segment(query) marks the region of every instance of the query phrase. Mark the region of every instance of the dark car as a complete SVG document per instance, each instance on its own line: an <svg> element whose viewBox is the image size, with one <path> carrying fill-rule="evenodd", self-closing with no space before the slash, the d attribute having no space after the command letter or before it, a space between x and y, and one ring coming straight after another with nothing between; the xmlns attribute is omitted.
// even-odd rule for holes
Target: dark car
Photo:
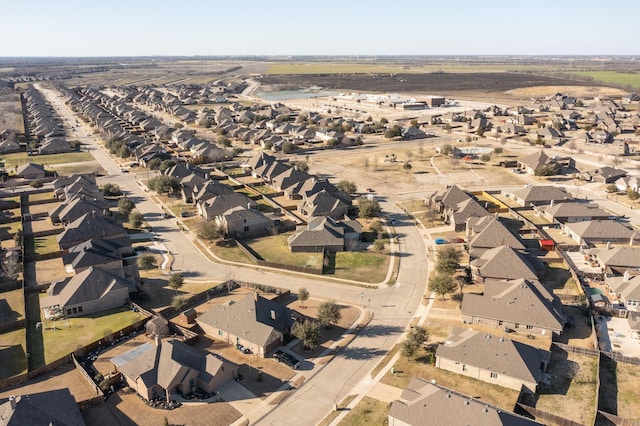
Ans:
<svg viewBox="0 0 640 426"><path fill-rule="evenodd" d="M287 364L290 368L295 369L297 369L300 365L300 361L294 356L285 352L279 350L274 353L273 358L277 360L279 362Z"/></svg>

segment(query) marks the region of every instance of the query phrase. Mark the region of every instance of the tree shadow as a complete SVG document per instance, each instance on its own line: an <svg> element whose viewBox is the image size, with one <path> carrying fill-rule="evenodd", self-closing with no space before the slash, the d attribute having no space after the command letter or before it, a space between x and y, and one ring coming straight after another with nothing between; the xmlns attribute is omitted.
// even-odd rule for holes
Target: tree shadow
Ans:
<svg viewBox="0 0 640 426"><path fill-rule="evenodd" d="M577 375L581 366L579 363L572 361L568 359L568 352L553 345L550 361L548 365L547 372L551 378L550 384L541 383L538 387L537 395L566 395L574 379Z"/></svg>
<svg viewBox="0 0 640 426"><path fill-rule="evenodd" d="M387 351L380 349L349 346L348 346L339 351L339 356L340 356L346 359L359 360L365 360L373 358L373 357L382 356L387 353Z"/></svg>
<svg viewBox="0 0 640 426"><path fill-rule="evenodd" d="M381 325L372 325L364 327L363 329L359 331L358 335L362 337L375 337L391 335L396 334L400 334L404 329L403 327L388 325Z"/></svg>
<svg viewBox="0 0 640 426"><path fill-rule="evenodd" d="M600 382L598 404L598 409L611 414L618 415L618 395L617 370L617 361L601 353L600 364Z"/></svg>

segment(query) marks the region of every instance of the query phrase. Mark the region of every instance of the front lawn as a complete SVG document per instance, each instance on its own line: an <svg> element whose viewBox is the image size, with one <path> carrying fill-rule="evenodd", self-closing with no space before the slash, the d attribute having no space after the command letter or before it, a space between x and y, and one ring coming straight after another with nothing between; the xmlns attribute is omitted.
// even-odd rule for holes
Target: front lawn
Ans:
<svg viewBox="0 0 640 426"><path fill-rule="evenodd" d="M322 253L292 253L288 247L287 240L291 233L277 235L249 240L244 243L261 256L265 261L301 267L322 268Z"/></svg>
<svg viewBox="0 0 640 426"><path fill-rule="evenodd" d="M341 425L358 426L381 425L388 425L388 416L390 407L389 403L381 401L365 396L344 419L344 420L340 422Z"/></svg>
<svg viewBox="0 0 640 426"><path fill-rule="evenodd" d="M383 281L386 276L390 259L389 253L378 253L370 251L364 251L362 252L337 252L336 255L334 277L373 283L377 283Z"/></svg>

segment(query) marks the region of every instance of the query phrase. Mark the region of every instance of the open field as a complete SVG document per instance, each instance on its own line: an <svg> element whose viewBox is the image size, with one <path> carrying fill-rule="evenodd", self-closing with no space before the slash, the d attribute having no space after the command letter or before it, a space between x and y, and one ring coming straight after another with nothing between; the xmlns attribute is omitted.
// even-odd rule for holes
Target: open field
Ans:
<svg viewBox="0 0 640 426"><path fill-rule="evenodd" d="M0 90L0 131L7 129L15 130L19 133L24 133L24 126L21 103L19 94L9 91L9 89Z"/></svg>
<svg viewBox="0 0 640 426"><path fill-rule="evenodd" d="M568 78L557 78L525 73L501 72L410 73L365 75L361 74L320 74L316 72L309 74L265 75L261 82L268 85L273 85L282 88L302 88L317 86L327 89L339 89L355 91L389 92L435 94L447 94L455 92L471 91L480 92L501 92L517 88L554 85L589 86L594 84Z"/></svg>
<svg viewBox="0 0 640 426"><path fill-rule="evenodd" d="M617 85L628 86L635 88L640 88L640 74L636 73L628 73L612 71L577 71L571 73L581 76L591 77L597 81L605 83L612 83Z"/></svg>
<svg viewBox="0 0 640 426"><path fill-rule="evenodd" d="M94 160L94 158L90 152L80 151L81 152L76 152L57 154L44 155L28 156L26 152L20 152L4 155L5 163L7 168L22 165L28 163L44 164L47 168L52 165L65 163L86 162Z"/></svg>

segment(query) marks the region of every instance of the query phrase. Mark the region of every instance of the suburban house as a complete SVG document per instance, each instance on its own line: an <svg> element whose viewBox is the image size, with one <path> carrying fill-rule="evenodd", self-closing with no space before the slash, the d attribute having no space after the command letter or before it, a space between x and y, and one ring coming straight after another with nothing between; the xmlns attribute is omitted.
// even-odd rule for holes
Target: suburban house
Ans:
<svg viewBox="0 0 640 426"><path fill-rule="evenodd" d="M479 332L472 329L465 329L456 327L451 332L444 343L439 345L436 351L436 367L494 384L519 391L524 387L531 393L535 393L539 383L545 380L544 374L551 355L549 351L544 350L506 338Z"/></svg>
<svg viewBox="0 0 640 426"><path fill-rule="evenodd" d="M173 394L189 394L200 388L212 395L219 388L237 377L237 366L224 361L210 353L204 354L180 341L175 340L161 341L158 337L155 344L148 342L130 350L111 359L117 370L122 373L128 385L147 401L157 398L171 400Z"/></svg>
<svg viewBox="0 0 640 426"><path fill-rule="evenodd" d="M213 196L205 201L200 201L197 205L198 213L205 219L212 220L229 210L238 207L254 210L258 211L258 204L247 196L239 193L232 192L214 196Z"/></svg>
<svg viewBox="0 0 640 426"><path fill-rule="evenodd" d="M477 283L484 283L487 279L496 280L513 280L521 278L528 280L535 280L544 278L545 269L544 264L534 256L517 250L506 245L502 245L485 251L481 256L471 261L470 264L473 281Z"/></svg>
<svg viewBox="0 0 640 426"><path fill-rule="evenodd" d="M39 154L43 155L63 153L71 152L71 148L69 142L63 137L54 137L52 138L46 138L44 142L40 146L38 149Z"/></svg>
<svg viewBox="0 0 640 426"><path fill-rule="evenodd" d="M521 189L515 190L505 194L522 206L527 207L532 206L547 205L552 203L550 202L572 201L573 197L563 188L553 186L537 185L532 185Z"/></svg>
<svg viewBox="0 0 640 426"><path fill-rule="evenodd" d="M237 206L229 209L214 218L217 225L222 228L227 236L239 239L257 237L270 235L276 232L274 221L255 209L247 208L247 206Z"/></svg>
<svg viewBox="0 0 640 426"><path fill-rule="evenodd" d="M581 245L600 244L613 243L634 245L635 244L640 244L640 239L638 233L615 220L594 220L590 221L569 223L564 224L563 231L572 239Z"/></svg>
<svg viewBox="0 0 640 426"><path fill-rule="evenodd" d="M543 167L548 166L557 167L556 162L542 151L540 151L524 157L518 161L518 167L525 172L533 176L537 170Z"/></svg>
<svg viewBox="0 0 640 426"><path fill-rule="evenodd" d="M428 200L428 204L435 207L439 212L444 213L447 209L451 209L456 207L460 203L467 200L472 197L466 192L461 189L456 185L452 185L443 193L436 194L433 198Z"/></svg>
<svg viewBox="0 0 640 426"><path fill-rule="evenodd" d="M408 386L403 391L399 399L392 402L388 416L388 426L422 426L426 424L441 425L507 426L541 426L538 422L491 405L474 397L461 394L432 382L418 378L411 378Z"/></svg>
<svg viewBox="0 0 640 426"><path fill-rule="evenodd" d="M308 224L300 229L288 238L288 245L291 252L314 252L331 251L336 252L345 250L345 245L348 245L350 240L356 242L360 240L362 228L358 221L352 220L337 221L330 217L320 216L311 219Z"/></svg>
<svg viewBox="0 0 640 426"><path fill-rule="evenodd" d="M605 275L622 275L628 270L640 270L640 248L628 247L611 247L608 249L592 249L589 253L590 258L597 261Z"/></svg>
<svg viewBox="0 0 640 426"><path fill-rule="evenodd" d="M233 189L229 186L225 184L220 183L217 181L209 181L204 184L199 186L194 187L194 195L192 195L192 201L198 205L205 202L214 197L221 195L234 193Z"/></svg>
<svg viewBox="0 0 640 426"><path fill-rule="evenodd" d="M17 177L27 179L41 179L45 177L46 173L43 165L31 163L28 163L17 167L16 173Z"/></svg>
<svg viewBox="0 0 640 426"><path fill-rule="evenodd" d="M612 214L601 208L596 204L571 202L567 203L563 202L557 203L552 203L548 205L533 207L538 215L554 223L559 224L596 220L604 220L609 218Z"/></svg>
<svg viewBox="0 0 640 426"><path fill-rule="evenodd" d="M242 297L236 301L232 301L218 305L203 314L196 319L197 323L208 336L233 344L238 344L242 345L253 353L261 357L265 357L279 346L283 344L285 335L289 334L294 321L290 309L274 301L264 298L256 293Z"/></svg>
<svg viewBox="0 0 640 426"><path fill-rule="evenodd" d="M486 251L494 248L498 246L508 246L516 250L524 251L525 247L521 239L513 232L497 217L492 215L481 217L472 217L467 220L467 240L469 243L469 253L471 258L478 258Z"/></svg>
<svg viewBox="0 0 640 426"><path fill-rule="evenodd" d="M98 200L88 199L82 196L73 198L70 202L61 203L48 213L52 224L66 224L72 222L86 214L97 214L103 216L110 216L109 203L104 200Z"/></svg>
<svg viewBox="0 0 640 426"><path fill-rule="evenodd" d="M7 400L6 398L0 399L0 425L5 426L21 426L25 425L34 426L54 425L69 426L85 426L86 424L74 397L70 392L68 388L63 388L24 395L10 396Z"/></svg>
<svg viewBox="0 0 640 426"><path fill-rule="evenodd" d="M103 194L99 189L96 183L95 175L91 174L76 174L66 177L59 177L53 181L54 197L60 200L68 201L74 198L79 198L83 196L85 199L94 200L99 200L103 199Z"/></svg>
<svg viewBox="0 0 640 426"><path fill-rule="evenodd" d="M618 179L623 177L627 175L627 171L608 166L603 166L603 167L596 169L584 172L580 175L581 179L588 181L600 182L608 184L616 182Z"/></svg>
<svg viewBox="0 0 640 426"><path fill-rule="evenodd" d="M40 305L44 313L44 318L51 319L63 317L67 318L87 315L123 306L129 302L129 294L138 290L137 285L133 282L111 272L103 270L97 267L90 267L72 277L52 284L47 291L47 296L40 300Z"/></svg>
<svg viewBox="0 0 640 426"><path fill-rule="evenodd" d="M445 223L451 224L456 232L464 231L466 228L466 223L469 218L474 217L481 217L488 216L489 212L479 203L473 198L469 198L451 207L446 207L444 213L445 219Z"/></svg>
<svg viewBox="0 0 640 426"><path fill-rule="evenodd" d="M303 202L298 205L298 213L311 217L323 216L327 216L337 220L344 217L347 213L350 206L332 193L323 189L307 197L305 195Z"/></svg>
<svg viewBox="0 0 640 426"><path fill-rule="evenodd" d="M11 153L20 151L20 145L16 140L12 139L8 139L0 141L0 153L6 154L7 153Z"/></svg>
<svg viewBox="0 0 640 426"><path fill-rule="evenodd" d="M65 250L82 242L92 239L113 239L128 236L122 225L102 216L94 214L86 214L67 225L64 231L58 234L56 238L61 250Z"/></svg>
<svg viewBox="0 0 640 426"><path fill-rule="evenodd" d="M463 323L487 325L491 327L544 335L561 334L566 320L559 299L539 281L531 281L523 279L518 279L510 282L498 281L486 281L483 295L465 294L463 298L461 310Z"/></svg>
<svg viewBox="0 0 640 426"><path fill-rule="evenodd" d="M624 176L626 177L621 177L615 181L616 188L621 191L629 191L640 192L640 177L636 176Z"/></svg>
<svg viewBox="0 0 640 426"><path fill-rule="evenodd" d="M627 310L635 312L640 312L640 275L631 276L627 272L625 275L617 277L605 277L605 283L613 293L617 296L620 305L625 307Z"/></svg>
<svg viewBox="0 0 640 426"><path fill-rule="evenodd" d="M135 256L125 260L125 256L130 256L134 254L131 244L131 239L127 236L118 239L106 240L92 239L72 247L62 256L62 261L67 272L77 274L92 266L98 266L102 269L134 281L139 284L140 279Z"/></svg>

